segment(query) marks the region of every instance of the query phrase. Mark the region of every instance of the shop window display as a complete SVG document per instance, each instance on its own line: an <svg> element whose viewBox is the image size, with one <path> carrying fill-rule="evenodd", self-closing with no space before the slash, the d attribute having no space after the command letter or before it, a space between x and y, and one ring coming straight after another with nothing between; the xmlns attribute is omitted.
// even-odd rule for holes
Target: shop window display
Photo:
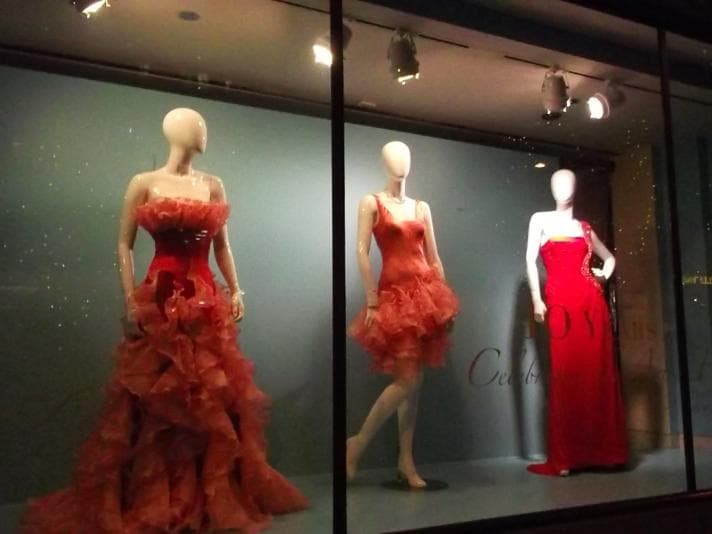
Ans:
<svg viewBox="0 0 712 534"><path fill-rule="evenodd" d="M1 76L0 136L3 240L3 360L12 362L3 374L1 465L6 480L1 489L1 532L153 532L218 530L331 532L331 270L328 244L330 236L329 87L327 71L314 63L311 44L329 30L329 9L311 10L274 2L180 6L172 2L112 2L86 17L77 2L4 3ZM303 53L294 58L288 52L296 41ZM300 84L294 74L307 71L311 75ZM279 22L287 19L295 23L291 33ZM43 59L21 69L28 56Z"/></svg>
<svg viewBox="0 0 712 534"><path fill-rule="evenodd" d="M169 1L59 2L6 2L0 22L0 160L4 322L2 412L0 530L30 532L87 531L204 530L332 532L345 481L349 533L393 531L681 492L689 488L683 446L691 443L685 408L689 384L698 487L709 487L707 381L708 329L707 236L709 64L706 44L669 34L667 41L672 129L666 129L656 29L568 3L462 2L458 12L423 2L388 0L331 2L343 9L343 50L331 46L329 1L250 0L178 6ZM332 436L332 359L345 358L347 406ZM344 109L330 110L332 65L343 51ZM344 112L345 153L332 153L331 110L337 127ZM332 451L345 451L345 472L332 479ZM331 278L345 276L345 310ZM670 204L669 178L674 177L678 202ZM690 383L678 361L689 361ZM344 156L345 183L337 167ZM346 265L332 273L332 259Z"/></svg>
<svg viewBox="0 0 712 534"><path fill-rule="evenodd" d="M410 147L411 162L406 203L421 199L428 204L440 261L429 260L434 269L443 264L447 283L460 301L446 353L435 370L423 362L416 369L424 375L416 404L404 393L396 411L379 397L391 380L371 373L373 348L358 342L376 327L348 343L348 522L354 532L393 531L684 491L686 484L679 418L677 355L670 349L675 319L672 303L669 246L660 230L667 222L665 150L655 30L572 6L560 37L536 39L544 23L534 15L498 3L499 27L461 13L457 20L426 19L413 12L398 12L346 2L351 36L345 64L346 113L355 123L346 126L347 291L348 317L355 317L364 305L375 323L392 315L380 300L362 287L361 199L376 198L390 210L401 210L382 185L381 147L397 141ZM388 251L370 253L374 279L390 272ZM415 345L396 350L399 331L384 334L392 353L417 362ZM518 35L515 22L508 28L507 15L531 16L530 33ZM433 317L451 317L448 302L434 302ZM373 438L372 421L380 412L392 414ZM574 38L570 22L598 27ZM634 50L619 38L632 30L638 35ZM404 424L416 405L418 414L414 433ZM407 296L399 294L400 317L408 317ZM426 331L414 322L406 326L411 333ZM594 45L585 52L579 42Z"/></svg>

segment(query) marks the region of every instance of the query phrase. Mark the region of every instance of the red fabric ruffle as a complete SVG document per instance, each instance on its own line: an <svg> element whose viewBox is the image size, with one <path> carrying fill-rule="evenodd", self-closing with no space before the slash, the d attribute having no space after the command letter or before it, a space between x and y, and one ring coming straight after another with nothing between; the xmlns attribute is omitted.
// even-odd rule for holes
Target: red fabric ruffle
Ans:
<svg viewBox="0 0 712 534"><path fill-rule="evenodd" d="M228 219L230 208L229 204L222 202L208 202L200 200L183 198L162 197L148 201L135 209L137 223L153 234L162 231L177 228L206 230L209 235L215 235Z"/></svg>
<svg viewBox="0 0 712 534"><path fill-rule="evenodd" d="M373 323L368 327L365 322L366 308L362 309L349 325L348 333L371 354L371 370L389 374L394 372L398 359L407 359L429 367L442 367L445 363L445 353L449 346L448 334L451 324L459 310L459 303L455 294L434 269L423 274L413 276L406 280L380 289L378 295L378 306Z"/></svg>
<svg viewBox="0 0 712 534"><path fill-rule="evenodd" d="M237 346L238 330L230 318L230 303L224 290L213 291L213 286L199 277L188 277L195 290L187 299L179 288L159 306L156 299L157 281L147 281L134 291L138 321L145 335L135 340L123 339L116 350L116 369L112 377L98 425L80 450L73 482L69 488L31 502L22 520L23 534L143 534L234 529L250 534L268 527L271 515L304 509L308 503L301 493L267 463L264 433L268 400L253 382L253 367ZM160 225L161 210L152 208L144 215ZM185 210L186 217L201 217L202 210ZM218 220L214 212L206 216L216 228Z"/></svg>

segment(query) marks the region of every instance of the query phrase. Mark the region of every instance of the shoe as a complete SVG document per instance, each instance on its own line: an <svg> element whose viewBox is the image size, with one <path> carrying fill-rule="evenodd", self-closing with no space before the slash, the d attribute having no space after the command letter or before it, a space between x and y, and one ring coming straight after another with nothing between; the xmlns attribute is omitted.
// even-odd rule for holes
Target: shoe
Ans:
<svg viewBox="0 0 712 534"><path fill-rule="evenodd" d="M427 487L427 483L416 473L410 476L405 475L401 470L398 470L397 475L397 479L399 483L408 485L410 489L418 490L423 489Z"/></svg>

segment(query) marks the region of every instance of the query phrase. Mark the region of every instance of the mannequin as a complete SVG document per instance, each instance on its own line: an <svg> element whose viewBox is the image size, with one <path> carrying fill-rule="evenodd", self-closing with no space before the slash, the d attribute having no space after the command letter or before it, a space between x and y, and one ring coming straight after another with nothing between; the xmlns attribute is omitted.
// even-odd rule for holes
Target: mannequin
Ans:
<svg viewBox="0 0 712 534"><path fill-rule="evenodd" d="M534 213L530 220L527 244L526 263L535 320L541 323L546 321L549 327L551 366L549 385L548 442L549 453L547 463L530 465L527 469L537 474L567 476L571 470L595 466L617 466L627 462L627 446L618 372L613 353L613 340L609 314L600 285L609 279L615 269L615 259L587 222L576 220L573 215L576 175L569 169L560 169L552 174L551 189L555 204L555 210ZM547 270L546 297L541 295L537 262L540 252ZM593 253L603 261L602 268L590 268L589 261Z"/></svg>
<svg viewBox="0 0 712 534"><path fill-rule="evenodd" d="M531 218L528 235L526 257L527 272L534 310L535 320L540 323L544 322L547 309L540 292L539 275L536 263L539 253L540 247L550 239L557 240L561 238L576 237L583 237L583 229L580 222L573 218L573 207L576 182L575 174L567 169L560 169L553 173L551 179L551 191L556 204L555 210L534 213ZM605 282L610 278L615 268L615 258L592 230L591 235L594 253L603 260L603 268L592 268L591 271L598 280Z"/></svg>
<svg viewBox="0 0 712 534"><path fill-rule="evenodd" d="M68 532L120 532L125 533L238 530L256 532L268 527L272 515L304 509L308 504L301 493L267 463L264 436L264 416L269 399L253 382L253 367L237 346L238 331L234 323L244 317L244 306L227 234L229 207L221 179L192 169L193 158L206 150L207 132L204 119L194 110L179 108L167 113L162 126L171 149L166 166L131 178L123 201L118 242L120 276L126 304L124 336L116 349L115 364L99 420L80 450L71 486L30 503L22 520L23 534L64 534ZM149 232L155 243L155 254L143 283L134 285L133 246L139 225ZM210 269L209 255L211 244L228 288L217 284Z"/></svg>
<svg viewBox="0 0 712 534"><path fill-rule="evenodd" d="M406 181L410 171L411 155L407 144L394 140L383 147L382 155L387 181L385 191L362 197L358 207L357 257L367 305L349 326L349 333L371 353L373 370L393 375L392 381L376 400L358 433L347 440L347 479L354 479L360 456L386 420L397 410L399 429L399 448L398 471L400 479L414 489L422 489L427 485L417 471L413 454L413 441L424 366L436 367L444 365L444 353L447 347L447 332L458 309L457 298L446 283L442 263L438 254L430 209L427 203L406 196ZM384 259L381 277L377 286L374 278L369 258L372 236L376 237Z"/></svg>
<svg viewBox="0 0 712 534"><path fill-rule="evenodd" d="M221 179L193 169L192 163L196 155L204 153L207 145L207 128L203 117L196 111L186 108L176 108L165 115L163 122L163 132L170 148L166 164L157 170L136 175L130 182L125 195L121 214L118 247L119 269L126 308L125 333L132 336L138 335L138 330L134 316L135 312L131 299L134 286L133 247L138 227L135 216L136 206L154 199L167 198L179 198L225 202L225 191ZM244 317L245 309L236 268L227 233L227 227L223 226L213 243L217 264L230 290L231 314L235 321L240 321Z"/></svg>

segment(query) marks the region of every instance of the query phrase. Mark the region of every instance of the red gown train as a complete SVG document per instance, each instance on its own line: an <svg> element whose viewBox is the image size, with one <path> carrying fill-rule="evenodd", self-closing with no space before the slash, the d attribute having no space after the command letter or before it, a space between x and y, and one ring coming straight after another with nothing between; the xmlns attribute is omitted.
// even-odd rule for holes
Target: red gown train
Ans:
<svg viewBox="0 0 712 534"><path fill-rule="evenodd" d="M408 362L408 369L417 369L421 366L440 367L445 364L445 353L449 345L448 330L459 309L457 297L435 269L427 263L424 248L425 224L419 219L396 221L378 197L374 195L377 204L378 218L372 232L382 254L382 268L378 288L378 306L374 321L370 327L365 324L366 308L362 309L349 325L348 333L370 353L372 371L392 374L396 369L398 362Z"/></svg>
<svg viewBox="0 0 712 534"><path fill-rule="evenodd" d="M548 453L546 463L529 465L528 469L536 474L557 475L562 471L595 466L619 466L627 462L628 450L618 368L614 356L611 320L601 286L591 273L590 264L592 249L590 224L583 222L584 236L562 240L551 240L544 244L540 251L547 273L544 297L546 303L550 345L550 367L548 399Z"/></svg>
<svg viewBox="0 0 712 534"><path fill-rule="evenodd" d="M263 433L268 400L253 381L253 367L237 346L238 331L231 318L229 298L215 283L208 262L211 240L228 218L228 204L166 198L149 201L136 209L137 220L154 238L156 251L145 281L134 290L138 322L145 335L137 339L123 338L116 351L116 367L109 384L99 422L80 450L72 483L68 488L30 502L20 527L24 534L150 534L231 529L252 533L268 527L271 515L304 509L308 504L300 492L268 464Z"/></svg>

